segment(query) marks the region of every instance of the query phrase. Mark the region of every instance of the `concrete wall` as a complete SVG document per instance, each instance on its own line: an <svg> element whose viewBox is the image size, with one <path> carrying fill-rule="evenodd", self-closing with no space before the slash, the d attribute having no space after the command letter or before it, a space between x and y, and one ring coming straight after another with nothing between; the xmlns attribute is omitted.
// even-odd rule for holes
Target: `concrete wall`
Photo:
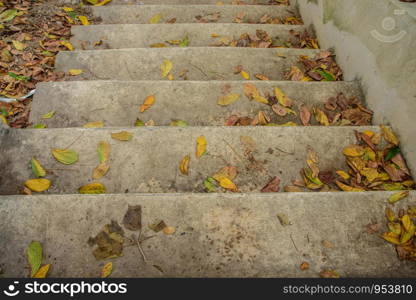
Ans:
<svg viewBox="0 0 416 300"><path fill-rule="evenodd" d="M345 72L345 80L360 80L365 94L368 106L375 111L375 124L388 123L396 130L402 142L402 149L415 177L416 175L416 3L403 3L396 0L296 0L306 24L312 24L315 28L322 48L333 48L337 56L337 60Z"/></svg>

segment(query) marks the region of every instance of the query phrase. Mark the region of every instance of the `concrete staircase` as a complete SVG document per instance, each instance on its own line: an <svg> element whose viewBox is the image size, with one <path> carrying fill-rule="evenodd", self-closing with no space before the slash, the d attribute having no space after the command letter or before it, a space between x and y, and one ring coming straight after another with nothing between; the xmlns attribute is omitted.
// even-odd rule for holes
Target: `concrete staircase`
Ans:
<svg viewBox="0 0 416 300"><path fill-rule="evenodd" d="M48 128L17 130L0 127L0 225L0 266L6 277L23 277L28 275L25 250L31 240L40 241L44 248L44 262L52 264L50 277L98 277L104 262L95 260L87 241L113 219L120 223L129 205L142 205L144 235L154 234L146 226L158 219L177 229L174 235L158 234L141 245L148 261L144 260L136 246L125 246L122 257L113 260L113 277L317 277L322 270L335 270L343 277L416 277L416 264L398 260L394 247L366 229L369 224L385 224L384 210L391 192L373 192L351 193L332 191L316 193L259 193L273 176L281 178L281 186L290 185L304 165L308 147L312 145L320 158L320 170L347 169L342 149L355 142L355 130L379 132L379 126L357 127L304 126L290 127L224 127L224 123L231 114L254 115L265 105L244 99L226 107L216 105L224 87L243 96L243 84L250 82L232 71L239 64L253 76L257 73L266 74L271 81L252 81L260 91L271 91L278 86L291 98L302 101L309 107L323 105L327 99L341 92L348 97L363 97L358 82L284 82L284 72L298 63L298 55L315 55L320 49L210 47L215 40L211 34L236 36L262 29L274 36L291 39L290 30L303 31L305 27L297 25L236 24L232 21L241 11L255 21L265 14L277 17L289 17L297 8L283 5L264 5L274 1L244 1L254 5L233 5L239 1L223 0L224 5L217 5L217 0L151 0L131 1L113 0L111 5L92 8L94 14L102 18L102 25L73 27L75 51L61 52L56 61L57 70L81 69L85 72L71 81L39 84L32 106L31 122L45 124ZM100 181L107 187L107 195L78 195L78 187L93 182L91 175L97 164L97 145L101 140L111 143L110 170ZM219 187L216 193L205 193L203 181L226 165L236 166L239 172L235 181L240 193L227 193ZM25 181L33 176L28 162L35 156L47 170L52 186L42 194L20 195ZM79 153L79 161L69 167L58 163L49 150L69 147ZM186 37L191 41L188 47L150 48L152 44ZM174 80L161 79L160 66L165 59L173 62ZM194 158L196 139L202 135L207 139L207 154L198 159ZM255 160L246 160L242 137L250 137L254 144ZM181 174L178 165L186 154L191 154L191 165L188 176ZM151 93L158 99L153 107L139 114L138 108ZM111 139L111 132L129 131L133 137L128 143ZM196 16L206 16L220 12L216 23L198 23ZM416 201L416 193L412 193L396 207L404 207ZM152 120L156 126L133 127L138 117L145 122ZM104 122L105 128L82 128L85 124L99 121ZM173 120L185 120L189 127L169 127ZM156 14L162 14L161 24L145 24ZM289 225L278 221L277 214L285 214L289 219ZM55 117L44 120L41 116L50 111L56 111ZM178 74L186 68L188 80L182 81ZM302 261L311 264L308 270L299 269ZM291 116L278 119L282 123L295 120ZM177 23L163 24L174 17ZM127 238L133 233L126 230Z"/></svg>

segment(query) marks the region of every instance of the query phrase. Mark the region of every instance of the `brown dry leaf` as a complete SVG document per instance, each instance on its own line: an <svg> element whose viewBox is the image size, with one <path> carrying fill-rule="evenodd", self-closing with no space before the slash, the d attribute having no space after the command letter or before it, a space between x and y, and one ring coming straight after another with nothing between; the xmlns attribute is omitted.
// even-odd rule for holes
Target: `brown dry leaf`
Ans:
<svg viewBox="0 0 416 300"><path fill-rule="evenodd" d="M148 109L154 104L156 100L155 95L150 95L145 98L143 103L140 107L140 111L141 113Z"/></svg>
<svg viewBox="0 0 416 300"><path fill-rule="evenodd" d="M320 277L323 278L340 278L340 277L339 273L333 270L325 270L320 272Z"/></svg>
<svg viewBox="0 0 416 300"><path fill-rule="evenodd" d="M278 177L274 177L268 182L266 186L261 189L261 192L266 193L274 193L279 192L280 186L280 180Z"/></svg>
<svg viewBox="0 0 416 300"><path fill-rule="evenodd" d="M190 160L191 159L190 155L186 155L181 161L180 164L179 169L182 174L187 175L188 175L189 170L189 166Z"/></svg>
<svg viewBox="0 0 416 300"><path fill-rule="evenodd" d="M258 91L257 87L250 83L246 83L245 85L244 83L244 92L246 96L250 99L253 99L255 97L260 96L260 92Z"/></svg>
<svg viewBox="0 0 416 300"><path fill-rule="evenodd" d="M300 109L300 114L299 114L301 121L304 126L308 126L310 125L311 113L309 110L306 106L307 105L301 105L299 111Z"/></svg>
<svg viewBox="0 0 416 300"><path fill-rule="evenodd" d="M260 80L265 81L269 81L270 79L266 76L262 74L258 73L259 74L255 74L255 77Z"/></svg>
<svg viewBox="0 0 416 300"><path fill-rule="evenodd" d="M303 270L301 271L306 270L310 268L310 264L307 262L302 262L300 266L300 269Z"/></svg>
<svg viewBox="0 0 416 300"><path fill-rule="evenodd" d="M123 218L123 224L126 229L133 231L141 230L142 226L142 209L141 205L136 205L134 206L128 205L128 209L125 214Z"/></svg>

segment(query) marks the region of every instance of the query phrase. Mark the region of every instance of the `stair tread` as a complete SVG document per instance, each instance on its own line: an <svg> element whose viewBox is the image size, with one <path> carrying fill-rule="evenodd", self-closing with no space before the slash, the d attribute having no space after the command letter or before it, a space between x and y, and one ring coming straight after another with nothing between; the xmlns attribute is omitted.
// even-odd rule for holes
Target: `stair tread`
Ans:
<svg viewBox="0 0 416 300"><path fill-rule="evenodd" d="M174 18L176 23L192 23L201 22L201 20L222 23L233 23L236 17L240 14L245 13L244 21L259 22L262 17L267 14L272 18L283 18L297 16L295 9L285 6L277 6L253 5L249 7L245 6L235 6L225 5L223 6L213 5L125 5L92 7L93 15L101 18L103 24L148 23L153 16L160 14L161 18L160 23L168 22Z"/></svg>
<svg viewBox="0 0 416 300"><path fill-rule="evenodd" d="M32 157L36 157L46 169L50 170L48 177L53 183L47 194L77 193L79 187L92 182L92 172L98 164L97 148L100 141L106 141L112 146L109 163L110 171L98 181L106 185L108 193L142 192L205 192L203 181L212 176L222 168L228 166L237 166L238 176L233 180L241 192L259 192L275 175L281 179L281 187L292 184L292 180L301 179L300 170L306 166L305 162L308 147L313 147L321 158L319 165L321 170L347 170L342 150L356 141L355 130L379 132L379 127L322 127L318 126L298 127L238 127L147 127L125 128L101 128L95 129L73 128L10 130L3 136L0 167L3 171L0 176L0 194L19 194L23 187L25 181L34 177L29 163ZM69 147L79 154L79 161L72 165L66 166L56 161L51 154L51 149L65 149ZM203 135L207 141L206 154L199 159L195 158L196 140ZM125 142L112 139L110 134L126 130L133 135L131 141ZM186 155L190 155L191 159L188 176L180 174L179 163ZM221 192L226 191L218 187Z"/></svg>
<svg viewBox="0 0 416 300"><path fill-rule="evenodd" d="M167 47L171 46L165 41L176 40L181 40L188 36L189 42L189 47L203 47L221 45L219 41L222 38L228 38L230 42L234 40L239 40L240 36L247 33L255 37L257 29L266 31L271 38L279 37L279 41L288 42L295 46L300 43L300 39L289 32L304 32L307 27L298 25L280 25L258 24L222 24L212 23L208 24L129 24L107 25L77 26L73 26L71 30L72 34L71 43L78 49L88 50L132 48L150 47L155 44L164 43ZM95 45L98 41L102 42L99 46ZM212 34L217 34L213 38Z"/></svg>
<svg viewBox="0 0 416 300"><path fill-rule="evenodd" d="M268 76L272 80L284 80L284 73L290 71L291 66L300 66L299 55L306 55L313 56L321 51L313 49L293 49L283 48L273 49L251 48L211 47L197 47L193 48L143 48L73 51L65 51L58 54L56 62L56 70L67 72L71 69L81 69L85 72L76 78L107 80L111 79L120 80L168 80L161 78L160 66L165 60L170 60L173 64L172 74L177 81L180 73L188 69L187 75L189 80L245 80L240 74L234 74L236 67L240 65L253 76L258 73Z"/></svg>
<svg viewBox="0 0 416 300"><path fill-rule="evenodd" d="M231 115L248 116L253 117L261 110L267 112L272 118L274 123L283 124L290 121L299 122L299 117L292 115L284 117L278 117L272 110L270 106L249 100L244 94L244 83L254 84L262 94L266 93L273 94L273 88L278 87L290 98L295 101L294 109L298 112L298 105L303 102L310 110L314 106L322 107L328 99L342 93L348 98L353 97L363 99L359 82L330 82L254 81L245 82L237 81L91 81L69 81L38 84L30 116L30 122L34 124L43 123L49 128L62 127L81 127L90 122L103 121L105 126L132 127L137 118L145 122L153 120L156 126L168 126L174 120L184 120L191 126L222 126ZM221 106L217 104L219 98L229 93L237 93L241 95L240 100L228 106ZM139 113L139 107L148 95L155 95L156 101L154 105L143 113ZM42 119L42 115L50 111L55 111L54 117L50 119ZM59 101L50 101L50 99L59 99Z"/></svg>
<svg viewBox="0 0 416 300"><path fill-rule="evenodd" d="M26 277L28 272L25 251L30 241L35 240L42 242L44 250L44 263L51 263L50 277L98 277L104 261L97 261L92 254L94 248L87 245L88 238L96 235L113 219L121 224L128 205L141 205L144 236L157 235L141 245L149 262L144 263L136 247L124 247L123 256L113 260L113 277L317 277L322 270L335 270L342 277L416 277L416 265L410 261L398 261L394 247L378 236L386 230L384 212L390 192L370 192L365 193L301 193L237 195L223 194L156 194L28 196L0 196L0 217L3 245L0 249L2 260L2 269L6 277ZM176 227L176 234L169 236L151 231L147 225L161 219L169 226ZM395 210L416 202L416 192L411 192L408 198L397 204ZM284 226L278 221L277 214L286 214L292 225ZM375 223L381 224L379 232L371 234L367 232L367 225ZM307 261L311 267L304 271L300 271L300 263ZM125 236L129 237L137 232L125 231ZM329 242L334 247L326 247L324 241ZM154 265L162 269L162 274Z"/></svg>

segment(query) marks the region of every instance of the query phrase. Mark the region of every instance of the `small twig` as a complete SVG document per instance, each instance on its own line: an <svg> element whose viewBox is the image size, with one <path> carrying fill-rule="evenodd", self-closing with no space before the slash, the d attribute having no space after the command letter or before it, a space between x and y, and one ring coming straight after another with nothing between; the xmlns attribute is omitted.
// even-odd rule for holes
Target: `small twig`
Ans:
<svg viewBox="0 0 416 300"><path fill-rule="evenodd" d="M202 69L195 65L191 63L189 63L190 65L197 69L202 73L208 78L210 77L202 70Z"/></svg>
<svg viewBox="0 0 416 300"><path fill-rule="evenodd" d="M289 152L281 149L277 147L275 147L275 149L283 153L292 155L296 153L294 152Z"/></svg>
<svg viewBox="0 0 416 300"><path fill-rule="evenodd" d="M300 252L297 247L291 234L290 235L291 240L293 244L293 245L297 252Z"/></svg>
<svg viewBox="0 0 416 300"><path fill-rule="evenodd" d="M142 256L144 262L145 262L146 264L147 260L146 256L141 246L141 244L140 239L142 234L142 230L141 229L139 235L137 239L133 236L133 240L135 241L137 246L138 246L139 251Z"/></svg>
<svg viewBox="0 0 416 300"><path fill-rule="evenodd" d="M62 149L66 150L71 146L79 139L85 134L83 133L79 136L71 143L66 147Z"/></svg>

